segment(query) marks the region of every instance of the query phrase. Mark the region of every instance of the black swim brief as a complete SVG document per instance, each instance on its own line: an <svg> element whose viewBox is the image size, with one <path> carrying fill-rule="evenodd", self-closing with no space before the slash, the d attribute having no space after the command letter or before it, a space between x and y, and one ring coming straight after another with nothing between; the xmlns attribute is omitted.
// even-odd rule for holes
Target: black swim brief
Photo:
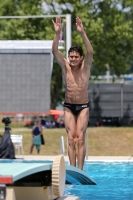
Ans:
<svg viewBox="0 0 133 200"><path fill-rule="evenodd" d="M78 115L80 111L84 109L85 108L89 108L89 102L84 104L72 104L64 102L64 107L65 107L69 108L74 115Z"/></svg>

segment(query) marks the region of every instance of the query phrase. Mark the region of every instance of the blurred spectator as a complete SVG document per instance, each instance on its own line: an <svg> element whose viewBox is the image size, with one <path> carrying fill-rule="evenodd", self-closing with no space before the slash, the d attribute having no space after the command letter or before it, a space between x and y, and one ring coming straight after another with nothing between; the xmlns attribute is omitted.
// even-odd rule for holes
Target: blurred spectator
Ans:
<svg viewBox="0 0 133 200"><path fill-rule="evenodd" d="M46 122L45 125L46 128L51 128L51 126L49 122Z"/></svg>
<svg viewBox="0 0 133 200"><path fill-rule="evenodd" d="M56 121L51 121L51 128L55 128L55 124L56 126L55 122Z"/></svg>
<svg viewBox="0 0 133 200"><path fill-rule="evenodd" d="M44 119L41 120L41 125L44 126L45 126L46 122L46 120Z"/></svg>
<svg viewBox="0 0 133 200"><path fill-rule="evenodd" d="M30 154L32 154L32 152L35 145L36 147L37 152L39 155L40 151L41 143L41 139L40 135L42 134L42 125L40 124L40 120L41 119L37 118L36 117L35 124L32 129L32 142L30 150Z"/></svg>
<svg viewBox="0 0 133 200"><path fill-rule="evenodd" d="M96 127L102 126L102 121L101 120L97 120L96 125Z"/></svg>
<svg viewBox="0 0 133 200"><path fill-rule="evenodd" d="M65 127L64 122L61 118L60 123L60 127L63 128Z"/></svg>

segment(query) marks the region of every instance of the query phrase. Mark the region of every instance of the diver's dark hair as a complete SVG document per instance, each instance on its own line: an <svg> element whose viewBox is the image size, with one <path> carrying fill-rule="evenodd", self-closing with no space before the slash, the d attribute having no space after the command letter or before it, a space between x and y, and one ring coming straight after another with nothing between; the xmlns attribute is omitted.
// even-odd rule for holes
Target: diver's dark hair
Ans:
<svg viewBox="0 0 133 200"><path fill-rule="evenodd" d="M81 57L82 55L83 57L83 51L81 46L74 46L70 47L70 49L68 50L68 54L70 54L70 52L74 52L74 51L79 53Z"/></svg>

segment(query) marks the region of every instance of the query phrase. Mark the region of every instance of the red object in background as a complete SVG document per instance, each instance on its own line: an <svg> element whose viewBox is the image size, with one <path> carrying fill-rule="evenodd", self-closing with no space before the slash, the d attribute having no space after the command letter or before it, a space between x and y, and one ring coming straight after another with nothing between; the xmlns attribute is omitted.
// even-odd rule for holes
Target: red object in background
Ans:
<svg viewBox="0 0 133 200"><path fill-rule="evenodd" d="M57 121L57 120L59 116L60 115L56 114L54 116L54 120Z"/></svg>
<svg viewBox="0 0 133 200"><path fill-rule="evenodd" d="M25 125L25 126L29 126L31 123L31 121L27 121Z"/></svg>
<svg viewBox="0 0 133 200"><path fill-rule="evenodd" d="M55 115L59 115L57 116L61 115L64 115L64 111L62 110L50 110L50 113L48 114Z"/></svg>

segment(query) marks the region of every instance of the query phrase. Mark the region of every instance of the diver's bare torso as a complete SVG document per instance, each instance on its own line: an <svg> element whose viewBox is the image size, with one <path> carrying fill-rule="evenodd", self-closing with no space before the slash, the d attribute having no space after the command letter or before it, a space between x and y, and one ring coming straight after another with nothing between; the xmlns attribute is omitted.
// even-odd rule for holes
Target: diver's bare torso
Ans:
<svg viewBox="0 0 133 200"><path fill-rule="evenodd" d="M70 65L68 61L66 59L65 61L65 67L63 75L64 80L66 89L65 92L65 101L66 103L77 104L83 104L88 102L88 87L90 72L90 70L88 70L88 65L86 68L84 65L84 60L77 70L73 70Z"/></svg>

